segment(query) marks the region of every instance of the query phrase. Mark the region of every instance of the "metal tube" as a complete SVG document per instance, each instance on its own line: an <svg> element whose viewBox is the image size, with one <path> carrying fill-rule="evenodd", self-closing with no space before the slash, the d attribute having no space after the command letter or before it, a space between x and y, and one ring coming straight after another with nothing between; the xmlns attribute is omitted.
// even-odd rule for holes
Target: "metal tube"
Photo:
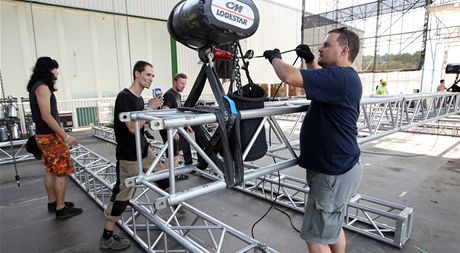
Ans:
<svg viewBox="0 0 460 253"><path fill-rule="evenodd" d="M171 205L176 205L190 199L209 193L214 192L218 190L225 189L226 185L225 180L219 180L221 181L214 182L196 187L189 189L186 191L181 192L157 199L155 202L155 207L158 209L162 209L167 207ZM297 159L293 159L285 161L279 163L273 164L263 168L245 173L244 178L245 180L249 180L254 179L267 174L271 173L293 166L297 164Z"/></svg>
<svg viewBox="0 0 460 253"><path fill-rule="evenodd" d="M157 155L155 159L145 174L145 176L148 176L152 174L153 170L154 170L156 165L158 164L161 159L161 157L165 151L168 147L167 145L164 145L160 151Z"/></svg>
<svg viewBox="0 0 460 253"><path fill-rule="evenodd" d="M143 178L143 180L148 181L155 181L168 178L170 174L169 175L170 172L166 170L161 170L163 171L160 171L146 175ZM190 173L194 171L195 166L194 164L192 165L188 165L181 167L175 169L174 173L175 177L177 175L186 174Z"/></svg>
<svg viewBox="0 0 460 253"><path fill-rule="evenodd" d="M170 194L174 194L175 192L175 179L174 172L175 168L174 159L174 136L173 129L167 129L168 145L168 157L169 173L170 177L169 178L169 190Z"/></svg>
<svg viewBox="0 0 460 253"><path fill-rule="evenodd" d="M288 135L287 139L290 141L292 136L293 136L293 134L302 117L304 115L303 111L301 114L300 112L295 122L293 127Z"/></svg>
<svg viewBox="0 0 460 253"><path fill-rule="evenodd" d="M160 110L161 112L156 111L140 112L120 113L120 120L123 122L136 119L142 119L151 121L151 127L153 130L157 130L169 128L173 128L210 123L216 121L215 115L211 113L202 113L182 112L175 110ZM309 100L297 100L299 101L279 102L269 102L265 103L265 108L253 110L245 110L241 111L241 120L276 115L293 113L306 111ZM386 103L393 102L399 102L407 100L415 100L429 98L433 96L448 97L452 97L451 101L458 96L456 93L450 94L433 94L390 97L366 97L361 99L361 105Z"/></svg>
<svg viewBox="0 0 460 253"><path fill-rule="evenodd" d="M140 127L140 123L137 119L135 122L135 138L136 152L137 164L138 174L138 178L141 178L143 173L142 162L142 153Z"/></svg>
<svg viewBox="0 0 460 253"><path fill-rule="evenodd" d="M247 146L242 155L242 160L244 161L247 156L253 145L260 133L264 125L267 120L267 117L264 117L256 130L250 141Z"/></svg>
<svg viewBox="0 0 460 253"><path fill-rule="evenodd" d="M276 120L275 120L271 117L269 117L269 123L275 128L282 140L286 145L288 149L294 158L295 156L296 160L298 158L297 155L290 144L289 143L288 139L287 139L282 130L278 124Z"/></svg>
<svg viewBox="0 0 460 253"><path fill-rule="evenodd" d="M163 117L159 117L156 111L145 111L140 112L120 113L120 120L123 122L136 119L150 120L151 122L150 126L152 130L157 130L198 125L216 122L216 116L212 113L189 113L177 112L167 115L163 114ZM303 104L299 105L286 104L285 106L269 107L258 109L240 111L242 120L246 119L259 118L267 116L301 112L306 110L308 102L304 99Z"/></svg>

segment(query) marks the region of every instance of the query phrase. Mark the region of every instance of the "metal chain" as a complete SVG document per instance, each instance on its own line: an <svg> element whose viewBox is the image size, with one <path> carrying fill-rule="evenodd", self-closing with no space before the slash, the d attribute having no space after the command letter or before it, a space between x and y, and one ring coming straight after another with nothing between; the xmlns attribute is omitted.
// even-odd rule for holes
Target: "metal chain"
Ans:
<svg viewBox="0 0 460 253"><path fill-rule="evenodd" d="M232 52L234 59L234 65L233 70L234 72L232 76L236 86L236 91L240 91L240 90L242 86L241 81L241 77L239 61L238 54L238 49L237 42L234 42L232 45Z"/></svg>

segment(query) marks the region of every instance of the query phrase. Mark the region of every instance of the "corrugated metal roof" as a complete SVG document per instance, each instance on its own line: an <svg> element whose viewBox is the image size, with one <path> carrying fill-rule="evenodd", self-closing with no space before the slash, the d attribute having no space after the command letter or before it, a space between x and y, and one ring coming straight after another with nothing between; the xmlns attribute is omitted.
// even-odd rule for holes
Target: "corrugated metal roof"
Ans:
<svg viewBox="0 0 460 253"><path fill-rule="evenodd" d="M84 9L94 11L99 11L113 13L130 15L149 18L167 20L169 14L172 9L180 0L157 1L149 0L93 0L89 1L85 0L34 0L33 3L39 3L48 4L66 7Z"/></svg>

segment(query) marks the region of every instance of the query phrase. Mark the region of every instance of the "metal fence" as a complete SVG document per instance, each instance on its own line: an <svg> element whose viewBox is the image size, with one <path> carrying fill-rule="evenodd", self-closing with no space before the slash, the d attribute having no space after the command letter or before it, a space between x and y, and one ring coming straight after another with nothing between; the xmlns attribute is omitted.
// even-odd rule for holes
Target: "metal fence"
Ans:
<svg viewBox="0 0 460 253"><path fill-rule="evenodd" d="M71 126L71 128L77 128L98 125L101 123L110 123L107 121L113 120L113 107L115 102L115 98L98 98L94 99L86 99L72 100L58 101L58 108L61 118L61 125L65 126L66 125ZM24 118L31 113L30 104L27 98L21 98L19 105L20 109L19 116L21 120L21 128L24 132L26 128Z"/></svg>

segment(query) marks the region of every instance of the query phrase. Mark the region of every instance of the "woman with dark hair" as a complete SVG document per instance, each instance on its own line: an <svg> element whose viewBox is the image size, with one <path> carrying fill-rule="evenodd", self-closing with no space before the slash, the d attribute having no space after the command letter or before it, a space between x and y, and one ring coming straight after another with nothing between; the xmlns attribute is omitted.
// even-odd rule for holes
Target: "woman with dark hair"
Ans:
<svg viewBox="0 0 460 253"><path fill-rule="evenodd" d="M74 207L73 202L65 202L66 176L72 173L74 169L71 159L69 150L66 144L73 145L78 144L77 140L66 133L59 123L59 114L57 108L57 102L54 93L56 90L55 83L59 74L59 66L56 60L49 57L40 57L37 61L30 79L27 86L27 91L29 92L30 106L32 113L32 118L36 126L36 133L35 137L37 145L42 153L41 158L45 168L45 186L48 197L48 210L55 213L57 219L66 219L82 213L82 209Z"/></svg>

